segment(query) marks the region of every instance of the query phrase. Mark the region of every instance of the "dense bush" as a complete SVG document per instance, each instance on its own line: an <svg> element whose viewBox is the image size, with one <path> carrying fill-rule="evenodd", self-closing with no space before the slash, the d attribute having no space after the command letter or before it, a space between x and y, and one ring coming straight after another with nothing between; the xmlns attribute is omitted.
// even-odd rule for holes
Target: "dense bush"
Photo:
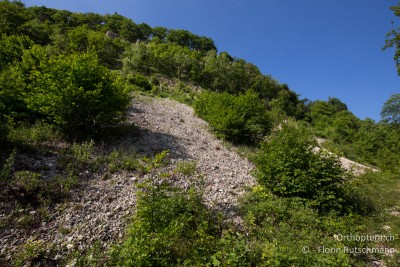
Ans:
<svg viewBox="0 0 400 267"><path fill-rule="evenodd" d="M36 114L28 109L24 100L27 92L26 89L26 79L24 79L25 72L24 72L16 67L10 67L3 70L0 74L0 102L2 105L2 114L11 117L14 121L18 121L22 120L31 122L36 115Z"/></svg>
<svg viewBox="0 0 400 267"><path fill-rule="evenodd" d="M123 243L112 250L111 255L110 265L115 266L261 266L261 247L258 242L250 241L246 234L229 224L223 225L219 214L206 207L203 203L202 195L192 189L186 192L181 189L164 184L160 185L148 184L144 186L139 198L136 214L128 230L127 237ZM98 258L105 258L103 254Z"/></svg>
<svg viewBox="0 0 400 267"><path fill-rule="evenodd" d="M253 266L360 266L355 264L356 259L342 251L334 253L323 253L319 250L323 247L338 248L346 246L353 247L364 247L365 243L359 242L335 240L334 234L343 233L361 234L363 229L360 225L360 216L345 216L341 217L330 214L322 216L314 209L300 199L296 198L285 198L274 195L267 189L261 186L257 186L243 198L241 206L245 223L248 230L248 242L258 243L254 254L261 253L258 263ZM303 248L310 249L310 253L304 253Z"/></svg>
<svg viewBox="0 0 400 267"><path fill-rule="evenodd" d="M126 108L129 103L129 96L125 93L123 84L118 80L117 76L112 73L105 67L100 65L95 55L91 54L71 54L73 55L55 57L39 63L39 67L34 67L29 73L31 79L30 88L30 92L25 101L26 101L28 108L38 113L43 116L50 122L58 126L64 134L73 137L80 137L97 133L101 128L111 125L120 121L124 116Z"/></svg>
<svg viewBox="0 0 400 267"><path fill-rule="evenodd" d="M361 160L380 167L381 169L390 171L400 173L400 125L390 124L385 122L375 123L371 120L367 120L362 122L362 126L358 132L356 138L351 145Z"/></svg>
<svg viewBox="0 0 400 267"><path fill-rule="evenodd" d="M127 78L129 83L138 87L142 90L148 91L152 89L152 86L148 78L140 74L135 74L133 75L129 75Z"/></svg>
<svg viewBox="0 0 400 267"><path fill-rule="evenodd" d="M149 185L144 188L149 192L141 195L138 201L136 214L129 229L127 238L121 246L115 248L112 256L115 266L198 266L203 265L207 259L202 257L209 255L213 248L214 237L219 231L217 218L203 205L201 195L192 191L186 192L178 191L168 186L159 186Z"/></svg>
<svg viewBox="0 0 400 267"><path fill-rule="evenodd" d="M104 127L115 124L123 119L129 100L124 84L117 74L112 72L100 64L96 54L79 54L63 55L50 57L49 53L45 48L35 45L30 49L24 51L20 61L16 66L5 69L0 75L0 103L2 103L2 113L17 121L33 122L44 120L55 125L68 137L87 137L98 133Z"/></svg>
<svg viewBox="0 0 400 267"><path fill-rule="evenodd" d="M347 110L347 106L337 98L329 98L328 101L324 101L318 100L309 104L309 112L307 116L309 120L314 127L315 131L318 136L327 138L339 144L347 144L353 142L358 129L359 129L361 122L354 114Z"/></svg>
<svg viewBox="0 0 400 267"><path fill-rule="evenodd" d="M91 30L86 24L85 26L81 26L69 31L66 37L59 35L54 39L57 40L52 48L53 50L63 52L61 51L65 50L69 53L80 52L86 52L96 54L98 58L100 63L112 69L121 68L119 58L125 49L126 43L119 38L113 39L105 36L103 32L95 31ZM64 48L65 47L67 43L68 47Z"/></svg>
<svg viewBox="0 0 400 267"><path fill-rule="evenodd" d="M17 35L6 36L4 35L0 37L0 70L3 70L6 66L14 63L20 60L22 54L25 49L29 49L34 43L26 36L15 36Z"/></svg>
<svg viewBox="0 0 400 267"><path fill-rule="evenodd" d="M259 99L258 94L251 90L249 90L244 94L237 96L225 92L223 93L202 93L195 103L195 110L198 115L209 123L218 136L234 142L247 142L249 143L259 141L264 135L268 133L271 127L266 108L263 100Z"/></svg>
<svg viewBox="0 0 400 267"><path fill-rule="evenodd" d="M332 208L340 208L342 200L342 189L346 178L349 174L341 167L339 159L335 156L323 151L314 151L315 142L310 133L304 126L288 123L282 125L280 130L275 131L266 142L261 143L261 148L255 158L257 169L256 175L260 184L269 189L278 196L289 197L294 197L310 200L312 205L322 210L328 210Z"/></svg>
<svg viewBox="0 0 400 267"><path fill-rule="evenodd" d="M382 170L396 173L400 173L400 152L400 127L395 124L390 124L382 121L377 123L370 119L359 121L355 124L353 124L354 120L349 119L347 116L341 117L336 116L334 124L338 123L336 127L337 130L329 135L331 141L323 144L331 151L341 152L346 157L358 162L374 166ZM325 132L329 132L333 127L326 124Z"/></svg>

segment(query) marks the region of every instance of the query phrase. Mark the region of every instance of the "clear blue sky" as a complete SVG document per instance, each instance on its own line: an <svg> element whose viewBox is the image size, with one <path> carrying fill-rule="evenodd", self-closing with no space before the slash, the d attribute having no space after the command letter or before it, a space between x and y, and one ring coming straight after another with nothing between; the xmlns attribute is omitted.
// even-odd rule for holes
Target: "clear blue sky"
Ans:
<svg viewBox="0 0 400 267"><path fill-rule="evenodd" d="M353 113L363 119L367 117L379 120L381 107L391 94L400 93L400 78L397 74L393 59L394 49L382 51L386 33L395 27L398 20L388 7L399 4L397 0L308 0L304 1L292 0L204 0L200 1L190 0L74 0L59 1L55 0L22 0L28 6L38 5L78 12L93 12L103 14L116 12L130 18L137 23L145 22L153 27L160 26L176 29L185 29L199 35L210 37L214 40L220 52L225 51L232 55L257 65L264 74L269 74L282 83L288 84L291 89L300 94L302 98L327 100L328 96L336 97L345 102Z"/></svg>

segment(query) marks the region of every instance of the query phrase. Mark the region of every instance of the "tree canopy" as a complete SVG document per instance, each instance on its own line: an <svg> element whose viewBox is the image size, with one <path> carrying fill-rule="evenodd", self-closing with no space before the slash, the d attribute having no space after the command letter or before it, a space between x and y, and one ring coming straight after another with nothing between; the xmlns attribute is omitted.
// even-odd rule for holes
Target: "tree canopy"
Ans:
<svg viewBox="0 0 400 267"><path fill-rule="evenodd" d="M396 123L400 124L400 94L392 94L389 99L385 102L381 112L381 115L382 119L390 123Z"/></svg>

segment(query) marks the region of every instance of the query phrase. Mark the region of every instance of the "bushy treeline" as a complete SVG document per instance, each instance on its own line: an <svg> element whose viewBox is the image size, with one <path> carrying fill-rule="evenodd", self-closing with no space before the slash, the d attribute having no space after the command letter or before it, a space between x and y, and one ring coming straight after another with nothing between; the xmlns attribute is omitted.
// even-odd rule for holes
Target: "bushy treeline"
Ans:
<svg viewBox="0 0 400 267"><path fill-rule="evenodd" d="M68 136L76 135L82 137L82 133L88 136L102 128L121 119L128 102L128 96L123 82L119 74L109 71L122 67L121 57L128 45L139 40L146 43L166 44L177 47L176 54L181 50L203 53L216 49L213 41L209 38L196 35L184 30L172 30L162 27L153 28L144 23L138 24L116 13L103 15L92 13L77 13L38 6L26 8L22 2L3 0L0 3L0 12L2 16L0 23L0 122L0 139L3 145L7 131L6 123L33 123L43 121L56 125ZM167 64L161 72L164 76L174 68Z"/></svg>
<svg viewBox="0 0 400 267"><path fill-rule="evenodd" d="M227 52L217 53L215 49L206 51L200 50L195 50L181 46L176 43L161 43L153 39L150 43L137 43L130 46L125 52L123 62L123 73L128 76L137 73L147 76L158 75L160 74L170 78L192 83L200 86L205 89L217 92L227 92L234 95L244 93L248 90L252 90L258 93L261 98L267 101L277 99L275 105L281 107L282 111L300 119L304 114L304 101L298 100L298 95L289 89L287 85L281 84L270 76L262 74L256 66L241 59L231 57Z"/></svg>
<svg viewBox="0 0 400 267"><path fill-rule="evenodd" d="M0 23L0 84L1 118L2 124L0 131L3 140L7 130L3 123L8 121L33 123L38 120L44 120L57 125L65 131L73 132L78 130L89 131L97 126L103 127L119 118L126 102L108 96L109 100L93 100L81 111L75 113L91 115L70 125L72 118L67 119L80 104L73 102L71 106L66 107L67 99L73 96L61 96L54 86L70 74L55 75L56 65L64 60L69 61L78 60L83 55L94 58L92 63L98 65L91 70L102 72L115 82L106 82L109 89L102 88L104 81L96 74L93 79L88 78L92 83L97 84L97 93L92 92L95 88L86 88L74 79L59 83L60 87L65 85L70 93L77 94L76 89L82 87L84 91L90 91L95 95L110 96L111 87L123 86L118 76L99 66L104 66L112 70L117 70L123 67L123 73L127 81L133 81L141 87L151 88L152 84L143 79L140 75L149 76L156 75L191 83L216 92L227 92L236 96L251 90L257 93L268 111L273 110L273 119L278 121L281 117L292 116L298 118L305 117L305 101L299 99L297 94L289 89L286 84L280 84L270 76L262 74L256 66L243 60L230 56L227 52L219 53L212 39L194 34L185 30L175 30L162 27L151 27L144 23L138 24L116 13L103 15L92 13L79 13L43 7L32 7L26 8L22 2L3 0L0 4L2 19ZM258 140L269 126L263 126L258 122L253 125L253 121L245 123L246 130L240 129L243 123L233 130L247 134L227 134L228 139L245 141L243 137L247 135L252 140L256 131ZM110 104L100 116L100 105L94 104L104 101ZM88 100L89 93L78 97L81 103ZM73 72L71 63L70 70L64 69L65 73ZM90 72L81 72L81 79ZM235 107L233 113L240 112L240 108ZM109 112L111 106L117 110ZM109 92L99 94L103 89ZM48 62L52 67L44 67ZM246 103L249 108L252 103Z"/></svg>
<svg viewBox="0 0 400 267"><path fill-rule="evenodd" d="M376 122L371 119L362 120L358 118L348 110L346 105L337 98L329 98L328 101L317 101L309 103L308 108L309 112L306 115L306 121L309 122L314 129L316 136L322 137L328 139L326 146L338 153L342 153L346 156L357 161L373 165L383 169L398 172L400 171L398 167L400 162L400 125L394 120L388 120L383 117L381 121ZM391 110L390 115L396 117L400 112L400 108L387 102L382 108L382 115L387 114L386 110Z"/></svg>
<svg viewBox="0 0 400 267"><path fill-rule="evenodd" d="M137 40L148 41L152 39L162 42L175 43L193 50L198 50L207 51L212 49L216 49L213 41L209 38L196 35L184 30L172 30L162 27L157 27L153 28L144 23L138 24L127 18L116 13L103 15L92 13L80 13L37 6L26 8L22 2L18 1L1 0L0 5L0 12L2 15L2 19L0 23L0 35L24 35L29 37L35 44L42 45L52 45L58 51L66 52L77 51L82 52L88 49L97 51L100 54L104 54L105 59L110 60L116 60L125 48L123 42L136 42ZM111 32L109 38L104 38L107 31Z"/></svg>
<svg viewBox="0 0 400 267"><path fill-rule="evenodd" d="M0 23L0 140L3 145L7 134L7 123L33 123L40 121L56 125L67 137L91 137L103 128L114 124L122 119L129 100L123 80L118 73L109 70L121 68L121 56L130 42L142 41L149 42L152 38L159 43L173 43L183 49L207 51L216 47L210 38L198 36L183 30L170 30L162 27L152 28L144 23L138 24L116 13L103 15L92 13L77 13L38 6L26 8L22 2L3 0L0 4L0 12L2 16Z"/></svg>
<svg viewBox="0 0 400 267"><path fill-rule="evenodd" d="M148 43L139 43L133 44L126 50L123 60L123 72L129 82L146 90L162 88L157 77L162 76L202 87L205 91L195 96L194 107L197 115L209 122L214 131L220 136L235 143L242 143L255 144L265 136L274 124L279 124L281 120L291 117L298 119L304 119L307 109L306 100L303 100L285 84L281 84L268 75L263 75L256 66L241 59L231 57L227 52L219 53L215 50L203 51L181 46L176 43L165 43L153 40Z"/></svg>

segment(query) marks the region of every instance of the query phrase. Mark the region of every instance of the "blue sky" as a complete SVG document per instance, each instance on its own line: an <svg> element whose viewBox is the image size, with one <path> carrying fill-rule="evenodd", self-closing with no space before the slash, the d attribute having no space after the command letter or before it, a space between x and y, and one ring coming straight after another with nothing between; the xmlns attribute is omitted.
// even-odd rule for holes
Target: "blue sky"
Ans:
<svg viewBox="0 0 400 267"><path fill-rule="evenodd" d="M230 0L205 0L201 1L187 0L120 0L116 1L106 0L70 0L66 1L50 0L22 0L28 6L38 5L78 12L93 12L103 14L116 12L130 18L137 23L145 22L153 27L160 26L176 29L185 29L199 35L210 37L214 40L220 52L226 51L233 56L244 59L258 66L263 73L271 75L280 82L288 84L291 89L300 94L302 98L326 100L329 96L336 97L345 102L353 113L363 119L367 117L377 120L383 104L392 94L400 93L400 78L397 74L393 59L394 49L382 51L386 33L398 25L397 20L388 7L399 4L397 0L307 0L303 1L293 0Z"/></svg>

